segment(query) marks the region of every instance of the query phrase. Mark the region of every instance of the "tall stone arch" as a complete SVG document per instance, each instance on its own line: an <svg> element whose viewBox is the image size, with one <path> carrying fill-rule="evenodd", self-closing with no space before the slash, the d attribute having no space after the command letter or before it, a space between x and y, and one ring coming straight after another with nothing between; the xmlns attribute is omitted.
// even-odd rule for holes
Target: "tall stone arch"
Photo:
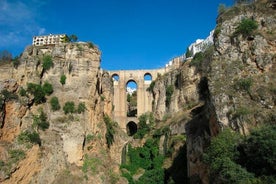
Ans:
<svg viewBox="0 0 276 184"><path fill-rule="evenodd" d="M128 122L138 122L138 117L143 114L147 112L152 112L152 102L153 98L151 93L147 90L151 83L151 81L155 80L158 76L165 73L165 69L158 69L156 70L125 70L109 71L109 75L113 78L114 93L113 104L114 108L113 113L113 119L118 123L120 127L126 131L126 126ZM135 81L137 85L137 117L127 117L127 105L126 100L127 102L126 86L127 82L132 80ZM150 75L151 80L145 80L145 75Z"/></svg>

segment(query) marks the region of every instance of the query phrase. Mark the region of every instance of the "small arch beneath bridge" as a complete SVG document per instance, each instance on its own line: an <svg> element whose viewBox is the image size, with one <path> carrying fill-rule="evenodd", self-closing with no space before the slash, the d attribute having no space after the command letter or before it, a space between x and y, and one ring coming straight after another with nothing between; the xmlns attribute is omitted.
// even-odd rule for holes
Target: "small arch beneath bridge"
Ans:
<svg viewBox="0 0 276 184"><path fill-rule="evenodd" d="M133 136L137 131L137 124L135 122L131 121L127 123L126 127L127 133L129 136Z"/></svg>

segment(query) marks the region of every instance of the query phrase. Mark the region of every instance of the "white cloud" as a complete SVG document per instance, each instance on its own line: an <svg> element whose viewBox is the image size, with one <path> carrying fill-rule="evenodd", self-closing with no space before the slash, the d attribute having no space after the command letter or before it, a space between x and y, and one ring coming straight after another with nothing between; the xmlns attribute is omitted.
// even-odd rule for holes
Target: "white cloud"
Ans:
<svg viewBox="0 0 276 184"><path fill-rule="evenodd" d="M12 48L14 46L18 47L20 45L24 47L32 42L32 36L45 33L46 29L40 25L39 20L38 11L43 5L41 1L35 0L16 0L12 1L8 0L0 0L0 51L6 47Z"/></svg>

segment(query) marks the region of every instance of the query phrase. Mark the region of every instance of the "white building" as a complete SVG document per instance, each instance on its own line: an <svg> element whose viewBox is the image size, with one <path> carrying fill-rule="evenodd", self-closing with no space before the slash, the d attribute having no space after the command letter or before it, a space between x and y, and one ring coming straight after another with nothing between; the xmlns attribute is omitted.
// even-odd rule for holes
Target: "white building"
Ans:
<svg viewBox="0 0 276 184"><path fill-rule="evenodd" d="M58 34L54 35L50 34L51 35L38 36L34 36L33 39L33 45L36 46L53 45L59 44L64 42L66 37L68 36L65 34Z"/></svg>
<svg viewBox="0 0 276 184"><path fill-rule="evenodd" d="M193 57L196 53L205 51L205 50L209 45L213 44L213 35L214 31L213 29L210 33L210 35L205 39L197 39L195 43L191 44L189 47L189 51L193 52L192 53L192 55Z"/></svg>

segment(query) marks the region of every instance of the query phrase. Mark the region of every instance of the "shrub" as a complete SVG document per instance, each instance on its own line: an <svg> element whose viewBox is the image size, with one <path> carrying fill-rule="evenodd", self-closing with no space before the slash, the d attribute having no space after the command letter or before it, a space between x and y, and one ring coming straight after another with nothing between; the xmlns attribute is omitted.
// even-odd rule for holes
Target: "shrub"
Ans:
<svg viewBox="0 0 276 184"><path fill-rule="evenodd" d="M150 130L150 128L148 124L147 123L147 122L150 118L151 117L147 114L143 114L139 117L138 128L136 134L134 136L135 139L142 139Z"/></svg>
<svg viewBox="0 0 276 184"><path fill-rule="evenodd" d="M36 104L40 104L44 102L45 102L45 93L42 87L40 86L42 85L32 83L28 83L27 86L27 92L32 93L30 94L34 95L34 101Z"/></svg>
<svg viewBox="0 0 276 184"><path fill-rule="evenodd" d="M233 36L235 36L242 33L243 37L247 37L252 35L254 31L258 28L258 24L255 20L249 19L243 19L239 24L236 29L236 31L235 31Z"/></svg>
<svg viewBox="0 0 276 184"><path fill-rule="evenodd" d="M1 91L1 93L4 97L4 100L9 101L13 100L17 100L18 98L19 97L15 94L5 89Z"/></svg>
<svg viewBox="0 0 276 184"><path fill-rule="evenodd" d="M171 98L174 91L174 89L173 85L170 85L166 87L166 100L165 101L166 107L170 107L169 106L171 102Z"/></svg>
<svg viewBox="0 0 276 184"><path fill-rule="evenodd" d="M33 118L33 127L40 129L44 131L49 128L49 124L50 125L48 121L47 120L47 116L45 112L41 109L40 110L40 114L38 115L34 115Z"/></svg>
<svg viewBox="0 0 276 184"><path fill-rule="evenodd" d="M20 87L19 92L20 96L26 96L27 95L27 91L22 87Z"/></svg>
<svg viewBox="0 0 276 184"><path fill-rule="evenodd" d="M147 89L147 91L152 92L153 92L153 89L155 85L155 81L152 81L150 85Z"/></svg>
<svg viewBox="0 0 276 184"><path fill-rule="evenodd" d="M124 169L129 170L126 172L123 170L123 176L127 179L129 183L134 183L132 175L136 175L140 168L144 169L145 171L141 177L137 180L137 183L164 183L164 169L162 168L163 162L164 159L162 155L159 154L158 145L156 141L152 139L148 139L142 147L133 148L129 144L127 155L128 159L126 164L121 165L121 168Z"/></svg>
<svg viewBox="0 0 276 184"><path fill-rule="evenodd" d="M89 48L95 48L95 45L91 42L87 42Z"/></svg>
<svg viewBox="0 0 276 184"><path fill-rule="evenodd" d="M84 159L82 169L83 172L86 173L89 171L93 172L91 173L96 173L98 169L99 165L100 167L101 161L97 158L93 157L89 157L86 153L84 156Z"/></svg>
<svg viewBox="0 0 276 184"><path fill-rule="evenodd" d="M81 102L83 103L79 103L78 106L77 111L79 114L85 112L86 109L85 104L86 103Z"/></svg>
<svg viewBox="0 0 276 184"><path fill-rule="evenodd" d="M253 83L253 82L252 78L241 78L243 79L239 79L235 84L236 89L239 90L243 90L247 92L250 92L251 87Z"/></svg>
<svg viewBox="0 0 276 184"><path fill-rule="evenodd" d="M114 126L116 126L115 122L112 121L108 115L104 115L104 122L106 126L106 135L105 133L106 142L109 149L112 144L113 144L114 140L115 129Z"/></svg>
<svg viewBox="0 0 276 184"><path fill-rule="evenodd" d="M53 92L53 88L51 84L46 81L43 86L44 87L42 87L44 92L45 92L46 95L51 95Z"/></svg>
<svg viewBox="0 0 276 184"><path fill-rule="evenodd" d="M75 106L74 102L70 101L68 102L66 102L63 108L64 113L66 114L70 113L74 113L75 111Z"/></svg>
<svg viewBox="0 0 276 184"><path fill-rule="evenodd" d="M66 82L66 76L63 74L60 78L60 82L63 86Z"/></svg>
<svg viewBox="0 0 276 184"><path fill-rule="evenodd" d="M188 46L186 49L186 53L185 54L186 58L192 57L193 54L192 51L191 52Z"/></svg>
<svg viewBox="0 0 276 184"><path fill-rule="evenodd" d="M276 125L272 125L270 126L265 126L258 129L253 130L240 147L241 152L242 156L240 159L241 164L245 167L246 167L248 171L255 173L257 176L261 176L265 175L268 176L272 176L275 174L276 170L275 165L276 167Z"/></svg>
<svg viewBox="0 0 276 184"><path fill-rule="evenodd" d="M20 143L26 143L30 142L29 143L41 145L41 141L40 137L38 133L34 131L23 131L25 132L21 132L18 137L19 144Z"/></svg>
<svg viewBox="0 0 276 184"><path fill-rule="evenodd" d="M19 58L20 57L16 57L13 59L12 60L13 67L17 69L20 63Z"/></svg>
<svg viewBox="0 0 276 184"><path fill-rule="evenodd" d="M253 178L253 174L249 173L243 168L234 161L238 158L239 154L237 150L238 145L241 140L240 136L236 133L235 133L228 129L227 129L222 132L216 137L211 140L211 143L204 155L204 161L209 164L212 178L214 183L243 183Z"/></svg>
<svg viewBox="0 0 276 184"><path fill-rule="evenodd" d="M43 61L42 66L45 71L49 70L53 65L52 57L50 55L47 55L43 56L43 60L42 58Z"/></svg>
<svg viewBox="0 0 276 184"><path fill-rule="evenodd" d="M23 150L17 149L13 149L15 150L10 150L8 151L9 155L9 158L12 163L15 163L24 158L25 158L25 152Z"/></svg>
<svg viewBox="0 0 276 184"><path fill-rule="evenodd" d="M61 108L59 102L58 98L55 96L53 97L52 97L50 101L51 107L52 110L55 111L59 110Z"/></svg>
<svg viewBox="0 0 276 184"><path fill-rule="evenodd" d="M195 54L190 64L190 66L194 66L198 67L203 59L204 55L203 57L203 52L199 52Z"/></svg>
<svg viewBox="0 0 276 184"><path fill-rule="evenodd" d="M225 4L219 4L218 11L219 15L220 14L224 13L227 9Z"/></svg>

